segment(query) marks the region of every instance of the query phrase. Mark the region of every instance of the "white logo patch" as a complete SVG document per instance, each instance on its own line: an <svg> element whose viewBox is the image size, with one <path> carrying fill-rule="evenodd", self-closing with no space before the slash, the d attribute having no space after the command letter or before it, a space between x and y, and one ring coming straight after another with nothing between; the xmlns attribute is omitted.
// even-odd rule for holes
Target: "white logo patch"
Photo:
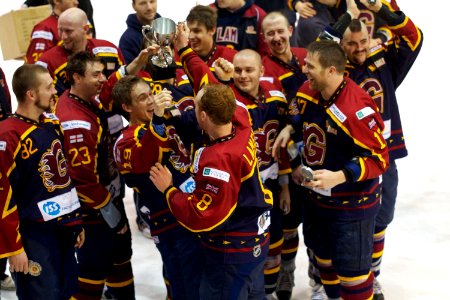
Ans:
<svg viewBox="0 0 450 300"><path fill-rule="evenodd" d="M194 158L193 167L193 171L195 175L198 172L199 162L202 152L204 149L204 147L200 148L199 148L196 153Z"/></svg>
<svg viewBox="0 0 450 300"><path fill-rule="evenodd" d="M48 67L48 64L44 62L40 61L36 61L36 63L34 64L40 65L46 68Z"/></svg>
<svg viewBox="0 0 450 300"><path fill-rule="evenodd" d="M6 151L6 145L7 145L6 141L0 141L0 151Z"/></svg>
<svg viewBox="0 0 450 300"><path fill-rule="evenodd" d="M346 116L334 103L329 109L332 114L342 123L348 118Z"/></svg>
<svg viewBox="0 0 450 300"><path fill-rule="evenodd" d="M370 115L375 113L375 111L370 107L366 107L356 112L356 117L357 115L358 120L360 120Z"/></svg>
<svg viewBox="0 0 450 300"><path fill-rule="evenodd" d="M208 177L214 178L227 182L229 182L230 176L230 174L224 171L213 168L205 167L203 170L203 176Z"/></svg>
<svg viewBox="0 0 450 300"><path fill-rule="evenodd" d="M73 120L71 121L66 121L61 123L61 124L63 131L70 130L78 128L89 130L91 130L91 123L81 120Z"/></svg>
<svg viewBox="0 0 450 300"><path fill-rule="evenodd" d="M284 99L285 98L284 94L280 91L276 90L273 90L269 91L269 94L272 96L276 96Z"/></svg>
<svg viewBox="0 0 450 300"><path fill-rule="evenodd" d="M40 38L52 41L53 39L53 34L51 32L47 31L37 31L33 32L31 39L35 39Z"/></svg>
<svg viewBox="0 0 450 300"><path fill-rule="evenodd" d="M93 54L96 55L100 53L112 53L116 54L118 53L117 49L116 49L112 47L95 47L92 51Z"/></svg>

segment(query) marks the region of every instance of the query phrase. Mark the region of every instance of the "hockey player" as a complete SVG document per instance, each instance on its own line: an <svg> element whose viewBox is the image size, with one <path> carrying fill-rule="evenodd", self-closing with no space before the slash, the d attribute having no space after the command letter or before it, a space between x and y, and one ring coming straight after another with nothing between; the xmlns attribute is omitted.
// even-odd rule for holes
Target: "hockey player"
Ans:
<svg viewBox="0 0 450 300"><path fill-rule="evenodd" d="M199 125L210 136L210 141L197 151L191 170L196 186L192 193L185 193L173 186L172 177L168 168L157 163L151 170L150 175L153 182L160 191L165 193L170 209L181 224L190 230L199 234L205 253L206 268L203 273L200 292L200 299L264 299L264 289L263 268L268 249L268 228L270 219L268 212L272 205L271 193L263 188L258 171L255 142L246 111L241 108L235 114L236 102L232 89L224 85L209 84L198 93L195 100L196 105L195 112Z"/></svg>
<svg viewBox="0 0 450 300"><path fill-rule="evenodd" d="M358 20L352 20L348 12L340 18L332 28L327 28L323 37L327 35L334 35L337 40L341 38L341 45L349 58L346 68L346 75L362 87L373 99L376 103L384 120L385 128L383 135L388 143L390 159L390 168L383 174L382 205L376 219L375 236L372 270L377 277L380 272L380 266L384 248L385 230L393 219L398 187L398 176L396 160L407 156L407 152L396 95L396 90L405 78L420 52L423 40L422 31L401 11L394 12L385 4L380 1L370 4L366 0L361 1L377 18L387 23L384 32L389 32L389 36L395 36L385 43L372 48L371 37L368 26ZM374 299L380 300L384 299L381 286L375 279L375 294ZM357 9L350 9L355 16L359 13ZM352 7L356 7L355 1L351 0Z"/></svg>
<svg viewBox="0 0 450 300"><path fill-rule="evenodd" d="M287 104L283 94L267 81L259 81L264 71L259 54L252 50L246 49L238 52L234 57L233 62L234 68L233 81L230 85L238 101L245 105L249 112L257 149L258 166L261 173L261 178L266 187L272 191L274 202L274 207L271 211L270 244L270 249L265 265L265 289L267 294L271 294L275 290L280 264L280 257L283 240L281 223L282 209L289 210L290 202L288 187L288 174L290 169L287 152L282 164L278 164L271 156L273 142L280 129L285 123L285 115ZM198 57L187 45L187 40L183 41L183 35L181 30L177 40L177 47L181 48L181 57L187 73L191 76L195 89L197 89L197 82L204 83L209 81L205 76L210 77L212 82L216 82L205 65L200 62ZM222 58L215 62L217 75L223 73L223 66L226 62Z"/></svg>
<svg viewBox="0 0 450 300"><path fill-rule="evenodd" d="M382 134L384 124L376 106L368 94L350 79L344 77L346 56L338 44L333 41L314 42L309 46L304 71L308 79L299 90L296 98L291 104L289 110L292 120L292 124L283 129L274 145L274 149L278 150L280 145L285 146L291 134L295 131L304 142L303 161L306 168L297 168L294 172L303 172L303 185L309 189L305 206L304 223L305 242L314 252L327 295L331 299L371 299L373 295L373 274L370 269L373 244L373 233L376 215L380 205L381 186L379 177L389 166L388 148Z"/></svg>
<svg viewBox="0 0 450 300"><path fill-rule="evenodd" d="M149 85L142 79L136 76L126 76L117 82L113 90L113 99L129 116L129 126L123 130L114 147L115 160L128 186L132 188L139 193L137 205L143 219L149 226L152 237L161 255L166 276L170 283L170 291L171 299L199 299L200 276L202 272L202 255L198 237L180 225L170 211L163 193L159 192L149 178L150 168L157 162L164 163L171 171L174 176L174 184L185 192L192 192L195 188L195 184L190 175L191 155L177 134L173 125L164 125L162 117L166 106L172 106L172 95L167 89L155 95L151 95Z"/></svg>
<svg viewBox="0 0 450 300"><path fill-rule="evenodd" d="M5 75L1 67L0 68L0 120L2 120L6 118L10 113L11 115L11 97L9 89L7 83Z"/></svg>
<svg viewBox="0 0 450 300"><path fill-rule="evenodd" d="M73 7L77 7L79 1L75 0L51 0L50 4L52 8L52 12L51 15L35 25L31 33L31 39L26 53L25 60L26 63L34 64L44 52L57 45L60 40L58 29L58 18L61 13L66 10Z"/></svg>
<svg viewBox="0 0 450 300"><path fill-rule="evenodd" d="M125 213L123 201L123 186L117 169L115 165L112 151L116 135L122 128L122 118L118 115L114 115L105 111L97 98L105 81L101 59L86 51L82 51L71 56L66 67L68 76L72 87L60 97L56 106L56 115L60 118L65 137L65 149L69 159L69 170L80 198L87 239L85 246L77 252L77 256L80 270L79 281L80 291L74 298L79 299L100 299L105 283L118 299L134 299L134 285L131 261L131 235Z"/></svg>
<svg viewBox="0 0 450 300"><path fill-rule="evenodd" d="M217 13L214 9L208 6L198 5L191 9L186 19L186 22L189 29L189 45L197 54L210 68L213 73L215 72L214 63L220 57L225 59L231 62L237 51L223 45L217 45L214 39L214 34L216 33Z"/></svg>
<svg viewBox="0 0 450 300"><path fill-rule="evenodd" d="M13 76L12 84L18 103L16 112L0 124L0 209L3 213L0 219L0 258L8 257L11 273L16 283L18 299L69 299L78 290L77 277L77 264L75 256L75 247L81 247L84 241L84 234L82 230L80 204L74 185L69 175L68 166L63 149L63 136L58 119L51 113L56 92L52 83L52 79L45 68L35 65L23 65L17 69Z"/></svg>
<svg viewBox="0 0 450 300"><path fill-rule="evenodd" d="M82 51L88 51L93 53L100 58L104 66L103 74L107 77L118 69L123 63L124 59L119 49L113 44L105 40L93 39L87 39L87 32L89 28L87 22L87 16L80 8L70 8L63 12L58 19L58 27L62 43L43 53L36 63L41 65L47 68L54 80L59 97L65 90L70 88L70 83L67 79L65 66L66 66L69 55Z"/></svg>
<svg viewBox="0 0 450 300"><path fill-rule="evenodd" d="M306 54L306 49L302 48L295 48L290 46L290 38L292 35L292 29L286 17L281 12L271 12L263 19L262 28L264 39L270 50L270 55L264 57L263 62L265 73L263 79L274 83L277 88L283 91L289 103L294 98L299 88L306 78L302 71ZM294 283L295 260L299 244L298 228L302 220L304 189L290 179L289 184L291 196L291 210L282 218L284 241L282 247L280 276L278 277L277 290L277 297L281 300L290 299ZM291 161L291 168L298 166L300 159ZM291 144L290 148L298 148L298 145Z"/></svg>

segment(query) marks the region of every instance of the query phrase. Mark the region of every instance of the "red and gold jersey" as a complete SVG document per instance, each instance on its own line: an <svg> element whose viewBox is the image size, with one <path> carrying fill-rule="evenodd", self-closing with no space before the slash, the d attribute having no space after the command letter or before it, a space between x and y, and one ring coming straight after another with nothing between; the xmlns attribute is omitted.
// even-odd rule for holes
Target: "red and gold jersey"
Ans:
<svg viewBox="0 0 450 300"><path fill-rule="evenodd" d="M50 16L35 25L31 33L31 39L27 51L25 58L25 62L30 64L34 64L39 59L42 54L53 47L57 45L60 40L58 29L58 17L53 12Z"/></svg>
<svg viewBox="0 0 450 300"><path fill-rule="evenodd" d="M300 88L295 99L290 105L290 113L296 133L301 135L304 144L303 155L303 163L314 170L325 169L333 171L346 170L351 176L351 181L340 184L330 190L315 189L313 193L317 203L344 218L358 218L364 215L376 214L378 208L380 195L380 183L379 176L386 170L389 165L388 147L382 135L384 124L381 116L375 103L368 94L350 79L345 78L341 85L328 102L322 99L320 92L312 90L307 82Z"/></svg>
<svg viewBox="0 0 450 300"><path fill-rule="evenodd" d="M56 114L60 120L62 128L64 132L64 146L69 164L69 171L78 193L83 209L89 208L98 209L102 207L108 203L111 196L105 186L109 184L115 170L115 165L111 165L112 148L111 141L108 131L108 126L116 121L122 123L121 116L115 115L121 120L116 120L113 118L108 120L104 117L101 104L94 100L88 102L75 96L66 91L59 99L56 106Z"/></svg>
<svg viewBox="0 0 450 300"><path fill-rule="evenodd" d="M31 225L37 222L44 222L57 226L77 226L78 230L81 223L80 203L77 196L76 191L69 175L68 165L63 150L63 137L58 120L51 114L42 116L40 123L14 113L7 119L1 122L0 131L0 258L18 254L23 250L19 227L19 223Z"/></svg>
<svg viewBox="0 0 450 300"><path fill-rule="evenodd" d="M302 48L298 48L290 47L293 55L291 62L287 63L284 62L272 55L265 56L262 61L264 68L264 75L263 79L273 83L276 87L284 93L288 102L290 102L295 96L300 87L306 80L306 76L303 74L302 69L306 55L306 49Z"/></svg>
<svg viewBox="0 0 450 300"><path fill-rule="evenodd" d="M222 262L233 263L245 262L264 259L269 244L268 227L270 220L268 212L271 208L273 200L271 192L264 187L261 181L258 166L257 150L252 130L249 126L247 112L240 108L235 116L234 130L231 134L209 143L197 151L191 169L196 187L192 193L184 193L174 187L170 188L165 194L171 211L182 225L194 232L198 232L205 248Z"/></svg>

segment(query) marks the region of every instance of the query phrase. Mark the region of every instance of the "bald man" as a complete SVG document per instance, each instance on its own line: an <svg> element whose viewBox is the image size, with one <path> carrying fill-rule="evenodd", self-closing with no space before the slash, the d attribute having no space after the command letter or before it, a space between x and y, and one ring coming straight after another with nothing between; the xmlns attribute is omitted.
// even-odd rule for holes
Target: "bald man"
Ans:
<svg viewBox="0 0 450 300"><path fill-rule="evenodd" d="M117 70L120 66L124 64L124 59L119 49L112 43L106 40L94 39L88 39L87 36L89 29L88 19L84 11L76 7L65 10L58 19L58 30L62 43L54 47L42 54L42 55L36 63L46 67L54 80L56 90L59 97L66 89L70 88L70 84L67 80L65 67L69 56L82 51L87 51L91 52L96 56L100 57L104 67L103 73L107 77L113 72Z"/></svg>

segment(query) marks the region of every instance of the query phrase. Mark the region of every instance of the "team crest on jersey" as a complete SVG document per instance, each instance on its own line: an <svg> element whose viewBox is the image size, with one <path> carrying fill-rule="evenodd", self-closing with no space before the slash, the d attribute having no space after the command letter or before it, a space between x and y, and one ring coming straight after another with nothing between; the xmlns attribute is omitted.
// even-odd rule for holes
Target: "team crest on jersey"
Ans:
<svg viewBox="0 0 450 300"><path fill-rule="evenodd" d="M257 150L257 156L260 167L266 166L271 163L273 158L271 154L273 145L275 141L278 131L279 126L279 122L275 120L270 120L265 123L263 127L258 129L259 130L254 130L254 134Z"/></svg>
<svg viewBox="0 0 450 300"><path fill-rule="evenodd" d="M255 30L254 26L250 25L246 28L246 34L257 34L257 32Z"/></svg>
<svg viewBox="0 0 450 300"><path fill-rule="evenodd" d="M169 142L171 146L172 152L170 156L169 160L175 169L181 171L179 172L185 173L189 168L191 164L191 158L189 153L180 138L176 132L175 128L172 126L167 126L166 133L168 137Z"/></svg>
<svg viewBox="0 0 450 300"><path fill-rule="evenodd" d="M371 119L371 120L368 124L369 129L371 129L376 126L376 122L375 119Z"/></svg>
<svg viewBox="0 0 450 300"><path fill-rule="evenodd" d="M50 148L43 154L39 163L39 171L44 185L49 192L52 192L56 189L61 189L67 187L70 183L70 178L68 175L68 165L63 153L63 149L61 144L59 140L54 140Z"/></svg>
<svg viewBox="0 0 450 300"><path fill-rule="evenodd" d="M30 260L28 262L28 266L29 274L32 276L36 277L40 275L42 271L42 266L38 263L34 261Z"/></svg>

